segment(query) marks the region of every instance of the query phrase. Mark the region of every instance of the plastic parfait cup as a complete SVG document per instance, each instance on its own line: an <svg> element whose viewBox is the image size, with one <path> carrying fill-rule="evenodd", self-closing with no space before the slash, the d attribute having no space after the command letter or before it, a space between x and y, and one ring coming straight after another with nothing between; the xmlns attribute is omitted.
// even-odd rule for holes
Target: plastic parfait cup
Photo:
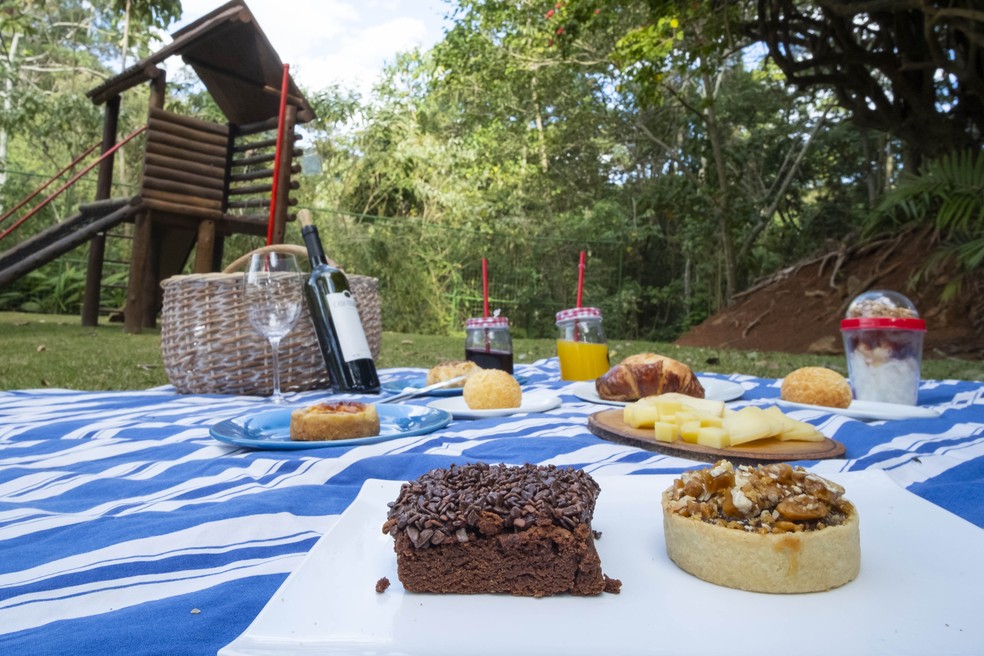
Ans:
<svg viewBox="0 0 984 656"><path fill-rule="evenodd" d="M556 323L558 330L557 348L562 380L573 381L593 380L607 372L609 368L608 348L602 327L602 316L599 308L587 307L565 309L556 314Z"/></svg>
<svg viewBox="0 0 984 656"><path fill-rule="evenodd" d="M850 379L855 399L911 405L917 404L925 323L907 297L893 291L873 290L861 294L853 300L841 325Z"/></svg>

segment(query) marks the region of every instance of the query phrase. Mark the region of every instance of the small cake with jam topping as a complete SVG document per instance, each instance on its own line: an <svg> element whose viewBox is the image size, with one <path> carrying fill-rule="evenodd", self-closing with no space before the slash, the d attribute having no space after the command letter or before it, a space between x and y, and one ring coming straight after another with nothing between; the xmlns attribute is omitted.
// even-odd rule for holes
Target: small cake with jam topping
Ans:
<svg viewBox="0 0 984 656"><path fill-rule="evenodd" d="M859 517L855 508L844 496L845 488L801 468L784 463L736 467L723 459L710 468L684 472L662 495L666 549L669 556L682 569L711 583L750 591L774 593L795 593L823 591L848 583L858 576L860 565Z"/></svg>
<svg viewBox="0 0 984 656"><path fill-rule="evenodd" d="M323 441L360 438L380 435L380 422L376 408L373 404L349 401L337 402L324 402L295 410L291 413L290 430L290 440L305 441Z"/></svg>
<svg viewBox="0 0 984 656"><path fill-rule="evenodd" d="M403 485L396 501L391 503L382 531L393 536L399 579L407 591L433 593L502 593L538 597L562 593L593 596L604 591L617 592L621 583L603 575L591 525L599 486L585 471L536 465L513 466L478 463L433 470Z"/></svg>
<svg viewBox="0 0 984 656"><path fill-rule="evenodd" d="M441 363L428 370L425 380L425 385L430 385L465 376L467 377L483 369L473 361L449 361ZM463 380L448 386L450 388L459 388L464 386L465 381Z"/></svg>

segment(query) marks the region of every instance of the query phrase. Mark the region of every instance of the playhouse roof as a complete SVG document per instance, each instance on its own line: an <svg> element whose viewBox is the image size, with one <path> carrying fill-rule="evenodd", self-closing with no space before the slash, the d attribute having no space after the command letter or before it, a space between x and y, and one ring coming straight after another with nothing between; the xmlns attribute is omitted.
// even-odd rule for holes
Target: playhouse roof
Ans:
<svg viewBox="0 0 984 656"><path fill-rule="evenodd" d="M157 65L172 56L180 55L186 64L192 67L230 123L237 125L246 125L277 118L279 111L279 99L283 73L283 64L243 0L233 0L172 34L172 42L154 54L134 64L87 93L94 103L100 104L130 88L148 81L160 74ZM305 123L316 117L313 111L291 77L289 81L289 101L298 108L296 122Z"/></svg>

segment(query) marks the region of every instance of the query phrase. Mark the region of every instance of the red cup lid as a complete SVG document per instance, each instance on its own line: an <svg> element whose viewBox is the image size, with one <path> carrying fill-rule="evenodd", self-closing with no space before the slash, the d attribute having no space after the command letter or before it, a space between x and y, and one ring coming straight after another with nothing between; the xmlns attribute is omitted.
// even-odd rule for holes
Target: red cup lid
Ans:
<svg viewBox="0 0 984 656"><path fill-rule="evenodd" d="M915 318L870 317L859 317L857 318L849 318L841 320L841 330L869 330L873 329L890 330L899 330L926 331L925 319Z"/></svg>
<svg viewBox="0 0 984 656"><path fill-rule="evenodd" d="M582 307L578 308L571 308L563 310L556 313L556 322L580 319L591 318L601 319L602 315L599 308L591 307Z"/></svg>
<svg viewBox="0 0 984 656"><path fill-rule="evenodd" d="M499 316L494 317L486 317L470 318L466 320L465 325L466 329L471 328L479 328L483 329L490 328L509 328L509 321L507 317Z"/></svg>

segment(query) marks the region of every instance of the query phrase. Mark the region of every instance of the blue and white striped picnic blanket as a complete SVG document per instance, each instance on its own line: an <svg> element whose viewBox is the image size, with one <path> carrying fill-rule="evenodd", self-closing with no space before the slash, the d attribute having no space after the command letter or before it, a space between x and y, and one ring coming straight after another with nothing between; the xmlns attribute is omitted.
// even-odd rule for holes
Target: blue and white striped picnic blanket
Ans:
<svg viewBox="0 0 984 656"><path fill-rule="evenodd" d="M268 400L254 397L180 396L169 387L127 392L40 390L0 392L0 654L212 654L242 633L316 541L354 499L366 478L405 480L456 462L548 463L581 467L596 475L674 473L697 466L696 462L601 440L587 431L586 417L601 407L578 399L559 377L555 358L518 369L528 377L523 392L560 394L564 405L545 413L455 422L433 433L354 447L283 451L238 449L210 438L209 427L219 421L268 409ZM808 410L790 411L847 446L846 458L810 463L819 474L871 468L885 469L901 486L984 528L984 383L961 381L923 381L919 404L939 410L939 418L868 423ZM773 400L779 392L777 381L738 375L723 377L745 387L743 403ZM298 394L291 403L305 404L325 397L324 392ZM384 381L412 370L383 371Z"/></svg>

